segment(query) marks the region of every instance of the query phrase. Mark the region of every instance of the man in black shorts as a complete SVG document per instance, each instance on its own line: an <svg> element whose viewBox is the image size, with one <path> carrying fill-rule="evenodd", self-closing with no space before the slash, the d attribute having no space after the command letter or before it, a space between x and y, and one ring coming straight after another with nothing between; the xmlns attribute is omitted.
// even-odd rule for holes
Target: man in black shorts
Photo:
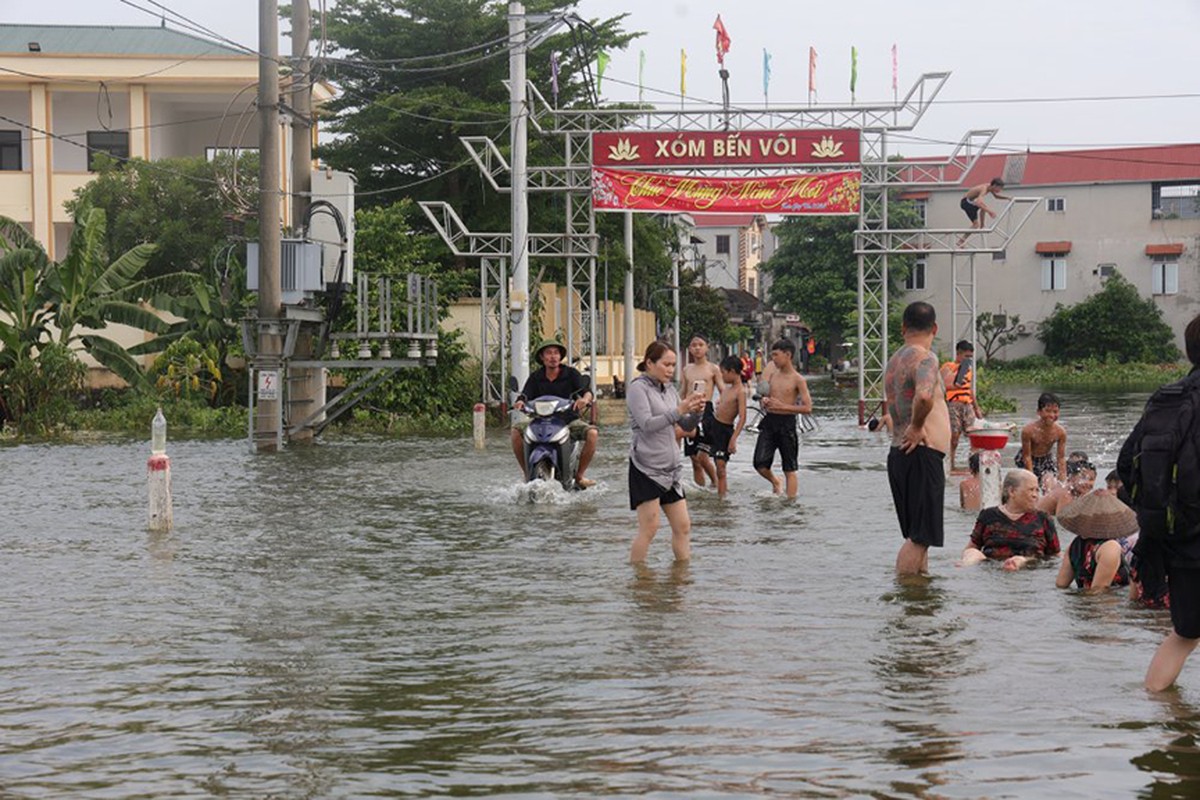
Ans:
<svg viewBox="0 0 1200 800"><path fill-rule="evenodd" d="M914 302L905 309L901 329L905 344L887 363L884 378L886 409L884 422L892 431L892 444L887 461L888 478L904 542L896 558L896 571L899 576L918 575L928 572L928 547L941 547L944 539L943 514L945 478L944 460L950 444L950 423L936 354L931 349L937 330L935 309L926 302Z"/></svg>
<svg viewBox="0 0 1200 800"><path fill-rule="evenodd" d="M970 189L960 202L960 207L970 220L972 229L981 229L988 215L995 218L996 214L986 204L983 199L985 195L990 194L998 199L1009 200L1013 198L1000 194L1001 190L1005 188L1005 182L999 178L993 178L989 183L976 185ZM962 246L968 236L965 234L957 240L957 246Z"/></svg>

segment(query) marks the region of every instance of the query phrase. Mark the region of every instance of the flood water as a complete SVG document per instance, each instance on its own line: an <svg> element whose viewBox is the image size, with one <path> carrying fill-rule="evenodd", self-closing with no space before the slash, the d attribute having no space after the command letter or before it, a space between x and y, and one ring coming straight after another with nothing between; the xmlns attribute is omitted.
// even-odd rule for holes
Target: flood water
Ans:
<svg viewBox="0 0 1200 800"><path fill-rule="evenodd" d="M505 432L493 431L482 455L466 439L336 440L271 456L249 456L243 441L171 442L176 529L168 536L145 532L147 442L0 447L0 547L4 564L0 598L0 796L20 798L339 798L443 796L732 798L737 797L1193 797L1200 793L1200 662L1184 669L1180 690L1156 698L1140 689L1145 666L1170 623L1164 613L1133 609L1121 595L1090 597L1054 589L1054 566L1012 574L987 565L967 570L953 566L973 523L947 489L947 547L931 553L932 580L920 587L896 585L892 564L900 542L884 471L886 441L855 426L852 397L815 382L819 430L802 440L799 502L772 497L750 467L750 436L731 463L731 500L692 492L694 559L683 569L671 566L669 536L661 532L644 570L625 563L635 522L625 492L627 430L605 427L592 491L531 497L519 487ZM1070 449L1084 448L1106 473L1147 394L1062 395ZM1020 390L1017 421L1031 417L1035 390Z"/></svg>

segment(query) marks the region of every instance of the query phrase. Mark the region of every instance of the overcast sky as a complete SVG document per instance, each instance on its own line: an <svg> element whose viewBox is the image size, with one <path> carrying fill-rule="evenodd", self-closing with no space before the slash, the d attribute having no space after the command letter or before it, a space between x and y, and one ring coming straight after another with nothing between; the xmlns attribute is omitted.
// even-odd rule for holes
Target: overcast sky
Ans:
<svg viewBox="0 0 1200 800"><path fill-rule="evenodd" d="M726 60L734 105L761 106L763 47L771 54L770 104L807 104L808 47L818 50L818 103L849 104L850 47L858 47L858 103L886 101L892 98L891 47L897 45L901 97L922 72L949 71L953 73L939 99L906 141L898 141L900 152L925 152L927 147L942 150L971 129L998 128L997 147L1045 149L1200 141L1200 50L1194 40L1200 29L1200 0L1007 0L989 4L946 0L861 0L852 3L773 0L582 0L578 9L584 17L606 17L628 11L627 29L647 32L625 52L614 53L606 75L637 84L639 50L646 51L645 99L678 108L680 48L688 52L687 91L697 105L703 100L720 101L720 86L714 54L713 20L720 13L733 42ZM152 0L0 0L0 21L17 22L154 24L158 19L130 5L154 8ZM257 3L253 0L161 0L161 5L251 47L257 43ZM602 92L606 100L636 99L638 89L608 80Z"/></svg>

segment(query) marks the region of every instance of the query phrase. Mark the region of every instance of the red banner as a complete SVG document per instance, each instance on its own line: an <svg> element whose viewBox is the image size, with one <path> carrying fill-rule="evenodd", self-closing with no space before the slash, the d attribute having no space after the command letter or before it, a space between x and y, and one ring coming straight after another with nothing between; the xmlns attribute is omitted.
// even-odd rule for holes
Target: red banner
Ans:
<svg viewBox="0 0 1200 800"><path fill-rule="evenodd" d="M644 167L731 166L825 164L857 164L859 160L859 131L850 129L719 132L706 131L692 132L605 132L593 134L593 166L621 168Z"/></svg>
<svg viewBox="0 0 1200 800"><path fill-rule="evenodd" d="M596 211L627 210L654 212L715 213L750 213L796 215L846 215L859 213L861 171L848 171L785 176L732 178L685 176L602 168L592 169L593 205Z"/></svg>

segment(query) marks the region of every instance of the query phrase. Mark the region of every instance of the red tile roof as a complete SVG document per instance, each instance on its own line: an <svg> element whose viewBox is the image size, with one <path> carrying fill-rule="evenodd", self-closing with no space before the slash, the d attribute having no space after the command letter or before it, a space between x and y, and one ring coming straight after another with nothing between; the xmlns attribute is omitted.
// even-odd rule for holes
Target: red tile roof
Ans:
<svg viewBox="0 0 1200 800"><path fill-rule="evenodd" d="M1200 144L1180 144L1163 146L1020 153L1011 155L1026 157L1026 164L1018 185L1028 186L1052 184L1200 180ZM962 182L964 186L976 185L1004 175L1005 163L1011 154L997 153L982 156Z"/></svg>
<svg viewBox="0 0 1200 800"><path fill-rule="evenodd" d="M1184 246L1181 242L1177 244L1147 244L1145 250L1145 254L1149 256L1164 255L1181 255L1184 250Z"/></svg>
<svg viewBox="0 0 1200 800"><path fill-rule="evenodd" d="M1071 252L1071 241L1038 241L1035 246L1035 252L1039 254L1066 254Z"/></svg>

